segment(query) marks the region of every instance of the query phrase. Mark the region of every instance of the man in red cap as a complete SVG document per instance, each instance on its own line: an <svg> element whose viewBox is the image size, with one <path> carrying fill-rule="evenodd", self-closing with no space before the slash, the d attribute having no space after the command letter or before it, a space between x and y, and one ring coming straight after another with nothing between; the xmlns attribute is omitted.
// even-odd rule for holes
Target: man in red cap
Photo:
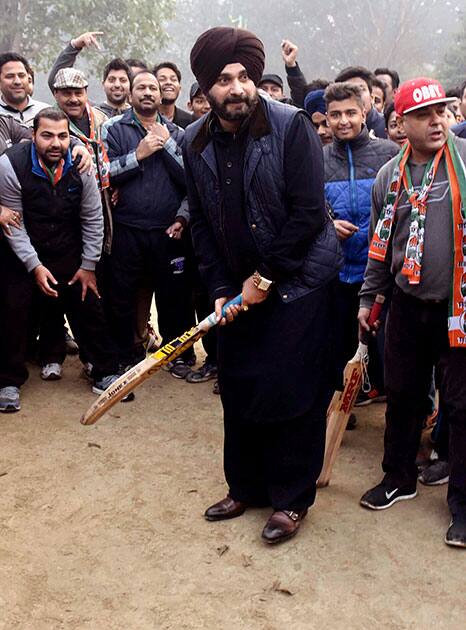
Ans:
<svg viewBox="0 0 466 630"><path fill-rule="evenodd" d="M408 141L399 154L381 169L374 185L369 259L362 288L359 316L360 327L367 330L368 313L376 295L393 291L386 332L385 364L387 404L383 467L385 474L382 482L364 494L360 504L370 509L383 510L398 501L415 498L417 477L416 458L434 365L438 374L440 396L451 430L448 502L452 519L444 540L449 545L466 547L466 293L464 285L466 262L466 178L465 174L466 142L449 134L446 107L451 100L437 81L423 77L403 83L395 96L395 109Z"/></svg>
<svg viewBox="0 0 466 630"><path fill-rule="evenodd" d="M228 325L218 329L218 374L224 412L224 467L229 495L208 508L204 516L211 521L240 517L248 507L271 505L273 510L261 534L266 543L278 543L294 536L315 498L316 482L322 466L325 441L326 411L331 393L330 371L333 354L330 347L332 310L332 284L338 274L340 256L335 230L326 213L323 190L323 162L321 145L309 119L302 111L258 94L257 87L264 69L264 45L253 33L240 29L217 27L200 36L191 53L191 67L213 110L186 128L184 159L194 247L219 320L224 302L241 292L242 306L227 309Z"/></svg>

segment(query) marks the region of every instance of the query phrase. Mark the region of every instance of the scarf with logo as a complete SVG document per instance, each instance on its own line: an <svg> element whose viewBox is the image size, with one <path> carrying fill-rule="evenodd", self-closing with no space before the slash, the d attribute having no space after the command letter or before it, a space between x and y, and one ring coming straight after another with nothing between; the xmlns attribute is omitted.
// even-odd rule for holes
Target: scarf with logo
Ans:
<svg viewBox="0 0 466 630"><path fill-rule="evenodd" d="M411 206L410 227L401 274L407 276L409 284L416 285L420 283L422 274L422 262L424 247L425 225L429 194L433 185L440 161L444 158L449 181L452 213L453 237L453 268L452 289L450 294L448 326L450 347L466 347L466 177L465 166L450 134L447 142L427 164L419 191L415 191L412 181L408 162L412 149L409 141L401 150L392 177L386 198L369 249L369 258L384 261L387 253L401 191L403 185Z"/></svg>
<svg viewBox="0 0 466 630"><path fill-rule="evenodd" d="M37 154L38 162L44 173L47 177L51 183L54 188L58 182L59 182L63 174L64 166L65 162L62 157L57 164L53 167L48 167Z"/></svg>
<svg viewBox="0 0 466 630"><path fill-rule="evenodd" d="M70 120L70 128L73 133L87 148L93 160L96 171L96 178L99 190L102 191L110 186L110 162L104 145L100 136L100 130L96 129L94 112L88 102L86 105L86 110L88 115L90 128L90 136L88 137Z"/></svg>

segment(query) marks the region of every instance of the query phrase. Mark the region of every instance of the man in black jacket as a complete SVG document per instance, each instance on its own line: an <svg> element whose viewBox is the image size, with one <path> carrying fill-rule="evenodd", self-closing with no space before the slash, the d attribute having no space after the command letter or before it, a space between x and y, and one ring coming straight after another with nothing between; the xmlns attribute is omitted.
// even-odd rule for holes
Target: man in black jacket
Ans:
<svg viewBox="0 0 466 630"><path fill-rule="evenodd" d="M200 259L200 271L215 302L217 317L225 323L220 311L228 299L240 292L243 306L227 308L228 325L219 329L219 381L224 411L224 468L229 491L226 498L208 508L204 516L210 521L239 517L249 506L272 505L273 511L261 535L268 544L283 541L295 535L315 496L315 485L322 465L325 441L326 411L331 392L330 359L331 284L338 273L338 245L332 224L328 222L324 204L322 148L309 119L295 108L259 96L256 87L264 70L264 45L252 32L219 26L200 36L191 53L191 67L212 108L212 112L186 129L185 162L195 253Z"/></svg>
<svg viewBox="0 0 466 630"><path fill-rule="evenodd" d="M0 373L0 411L19 411L19 388L27 378L27 371L24 364L26 348L28 315L35 284L39 287L41 294L41 307L45 315L41 320L41 347L48 357L53 353L55 363L61 364L65 357L65 339L56 335L56 328L62 325L64 311L67 315L82 349L93 365L94 391L99 394L115 380L118 367L116 350L108 335L95 278L95 266L101 255L103 235L103 222L100 197L95 180L92 176L80 174L71 158L70 145L69 122L65 114L57 109L47 108L36 115L34 122L34 141L17 144L0 158L0 200L18 215L21 221L12 225L7 237L11 250L2 248L2 266L8 269L3 288L6 297L2 310L1 343L2 357Z"/></svg>
<svg viewBox="0 0 466 630"><path fill-rule="evenodd" d="M120 353L120 361L127 366L144 358L144 349L139 343L135 348L133 330L137 287L150 285L154 291L160 332L165 343L187 330L194 321L182 234L189 218L186 205L183 163L180 146L183 138L183 131L159 115L158 110L161 98L158 81L151 71L143 71L132 78L131 95L133 107L122 115L109 120L103 127L103 138L109 155L111 183L119 190L118 200L113 211L114 233L109 265L109 304L113 315L111 324ZM181 357L173 367L183 371L185 376L190 370ZM193 351L189 351L186 358L193 357Z"/></svg>

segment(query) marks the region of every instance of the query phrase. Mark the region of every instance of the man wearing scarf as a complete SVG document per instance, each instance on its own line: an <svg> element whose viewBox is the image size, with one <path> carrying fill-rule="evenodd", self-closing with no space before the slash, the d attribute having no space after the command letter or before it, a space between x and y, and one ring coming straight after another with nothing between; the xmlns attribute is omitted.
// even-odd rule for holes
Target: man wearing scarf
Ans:
<svg viewBox="0 0 466 630"><path fill-rule="evenodd" d="M94 163L97 185L102 197L102 205L104 213L105 230L104 251L108 254L111 246L112 230L112 218L109 193L110 181L110 165L104 144L101 138L101 125L108 120L107 116L99 109L90 105L87 92L88 82L84 74L80 71L73 68L61 68L55 75L53 83L53 93L59 108L66 113L70 121L70 135L77 138L87 147Z"/></svg>
<svg viewBox="0 0 466 630"><path fill-rule="evenodd" d="M100 393L117 378L118 366L117 352L109 336L95 277L95 268L101 254L103 235L103 222L100 196L95 180L86 173L80 173L71 156L68 117L62 112L53 108L46 108L37 114L34 120L33 141L18 143L0 157L0 201L9 207L17 216L6 235L11 251L2 258L8 270L5 295L5 303L22 306L3 310L2 325L9 334L9 339L2 339L6 345L0 378L0 411L16 411L20 409L19 389L28 376L25 364L29 307L37 284L40 291L41 332L40 339L41 352L52 362L62 364L65 357L65 339L56 335L66 313L80 346L93 365L94 392Z"/></svg>
<svg viewBox="0 0 466 630"><path fill-rule="evenodd" d="M381 169L374 185L371 227L372 237L360 304L359 323L366 330L368 314L376 294L393 290L386 333L385 364L387 403L384 459L382 465L385 475L381 483L365 493L361 500L362 506L376 510L388 508L396 502L416 497L417 468L415 463L434 365L439 376L439 394L450 424L450 469L448 501L452 519L444 540L449 545L466 547L466 267L466 178L465 174L466 142L449 133L445 106L451 100L437 81L422 77L403 83L395 97L395 109L408 140L398 155Z"/></svg>
<svg viewBox="0 0 466 630"><path fill-rule="evenodd" d="M205 517L210 521L238 517L249 507L271 505L273 510L261 534L266 543L276 543L292 538L315 498L316 481L322 466L325 441L326 411L331 392L331 288L338 273L340 254L333 224L327 220L323 190L323 165L321 145L309 119L301 110L259 95L256 86L262 77L265 56L262 42L250 31L218 26L200 35L191 52L191 68L213 110L186 129L184 158L194 246L201 270L220 321L222 305L237 293L242 293L242 306L227 309L228 324L219 328L218 376L224 411L224 466L229 495L206 510Z"/></svg>

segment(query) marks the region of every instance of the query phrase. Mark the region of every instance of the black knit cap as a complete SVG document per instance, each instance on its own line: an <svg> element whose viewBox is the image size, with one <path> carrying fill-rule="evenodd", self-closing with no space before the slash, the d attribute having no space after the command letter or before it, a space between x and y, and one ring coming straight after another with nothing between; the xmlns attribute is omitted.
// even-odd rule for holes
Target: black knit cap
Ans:
<svg viewBox="0 0 466 630"><path fill-rule="evenodd" d="M208 92L215 83L218 77L225 66L232 63L240 63L246 68L249 78L257 85L261 78L264 69L265 59L264 47L262 41L250 31L228 27L214 27L200 35L193 47L190 55L191 69L204 93Z"/></svg>

